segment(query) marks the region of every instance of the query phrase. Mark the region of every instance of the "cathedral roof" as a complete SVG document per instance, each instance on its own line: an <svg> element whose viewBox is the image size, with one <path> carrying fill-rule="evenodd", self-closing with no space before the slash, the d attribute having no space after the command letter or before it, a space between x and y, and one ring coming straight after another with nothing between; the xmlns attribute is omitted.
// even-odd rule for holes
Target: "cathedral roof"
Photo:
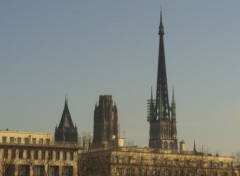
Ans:
<svg viewBox="0 0 240 176"><path fill-rule="evenodd" d="M70 113L68 106L68 103L66 99L65 101L64 109L63 111L60 123L58 129L70 128L74 129L74 127Z"/></svg>

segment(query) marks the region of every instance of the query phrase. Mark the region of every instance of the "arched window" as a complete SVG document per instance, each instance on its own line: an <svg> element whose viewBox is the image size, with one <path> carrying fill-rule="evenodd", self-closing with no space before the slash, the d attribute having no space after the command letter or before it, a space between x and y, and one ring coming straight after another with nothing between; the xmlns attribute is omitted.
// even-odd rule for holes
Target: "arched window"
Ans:
<svg viewBox="0 0 240 176"><path fill-rule="evenodd" d="M166 142L164 142L164 149L168 149L168 143Z"/></svg>

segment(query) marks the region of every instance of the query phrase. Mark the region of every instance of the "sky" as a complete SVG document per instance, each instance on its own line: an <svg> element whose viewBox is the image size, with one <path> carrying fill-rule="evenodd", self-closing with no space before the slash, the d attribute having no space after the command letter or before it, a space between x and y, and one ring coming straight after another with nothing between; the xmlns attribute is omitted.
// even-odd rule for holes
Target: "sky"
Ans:
<svg viewBox="0 0 240 176"><path fill-rule="evenodd" d="M158 29L160 18L160 7L162 7L163 21L165 32L164 38L169 96L170 101L172 89L174 85L176 105L178 139L186 142L188 150L192 150L195 139L198 150L224 155L230 155L240 150L240 78L240 37L239 33L240 25L240 1L210 0L195 1L189 0L161 0L131 0L111 1L113 0L71 1L55 0L49 1L45 0L39 1L26 0L22 1L13 0L11 1L0 1L0 111L0 129L54 133L55 126L59 124L64 106L65 94L68 94L68 103L73 122L77 125L79 134L86 133L93 134L93 114L95 105L99 99L99 95L112 95L117 105L121 136L139 146L148 146L149 130L149 125L147 121L147 101L150 97L151 85L156 92L158 52Z"/></svg>

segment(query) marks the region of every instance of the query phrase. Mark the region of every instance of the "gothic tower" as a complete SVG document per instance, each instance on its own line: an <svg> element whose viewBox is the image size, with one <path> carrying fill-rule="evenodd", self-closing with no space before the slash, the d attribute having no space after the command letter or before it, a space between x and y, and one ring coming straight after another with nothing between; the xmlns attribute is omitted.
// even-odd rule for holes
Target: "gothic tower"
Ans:
<svg viewBox="0 0 240 176"><path fill-rule="evenodd" d="M93 148L110 146L116 145L117 140L119 137L119 131L118 116L117 109L116 105L113 104L112 97L111 95L100 95L99 98L99 104L95 106L94 117L94 122L93 141Z"/></svg>
<svg viewBox="0 0 240 176"><path fill-rule="evenodd" d="M159 38L159 45L158 68L157 81L156 100L153 99L152 90L151 91L151 98L148 102L148 120L150 124L150 132L149 147L154 148L166 149L177 150L178 146L177 138L176 119L176 114L175 109L176 107L174 97L174 91L173 96L171 104L171 108L169 105L168 92L167 79L165 59L164 46L164 41L163 37L164 33L164 29L162 19L162 11L160 15Z"/></svg>
<svg viewBox="0 0 240 176"><path fill-rule="evenodd" d="M55 132L55 141L58 142L78 142L78 134L76 124L74 127L72 120L68 106L68 102L66 98L65 100L65 104L61 119L58 128L56 125Z"/></svg>

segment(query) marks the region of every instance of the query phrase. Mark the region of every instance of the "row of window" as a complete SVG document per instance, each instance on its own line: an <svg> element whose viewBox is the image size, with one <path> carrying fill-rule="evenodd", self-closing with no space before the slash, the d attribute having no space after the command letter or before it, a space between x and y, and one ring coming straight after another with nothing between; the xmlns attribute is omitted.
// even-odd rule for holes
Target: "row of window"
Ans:
<svg viewBox="0 0 240 176"><path fill-rule="evenodd" d="M115 156L117 157L113 157L113 163L121 164L142 163L153 165L173 165L190 166L197 166L201 167L206 166L212 168L224 168L222 167L228 168L232 168L233 166L233 162L225 163L221 161L219 162L215 162L211 161L205 162L202 160L190 161L192 160L181 160L177 159L173 160L169 160L166 158L162 158L144 159L143 157L139 158L133 158L125 156L126 157L120 158L118 157L120 156Z"/></svg>
<svg viewBox="0 0 240 176"><path fill-rule="evenodd" d="M155 170L141 169L136 170L133 168L129 168L125 169L121 167L115 169L115 175L120 176L150 176L148 175L157 176L173 176L171 175L182 176L187 175L191 176L195 176L199 175L206 176L207 174L208 173L203 171L198 173L197 171L191 170L184 171L183 169L175 170L175 171L171 169L153 169ZM236 176L236 174L235 172L231 172L231 174L226 173L228 172L223 171L223 172L215 170L216 171L210 171L210 174L213 175L217 175L226 176L230 175L232 176Z"/></svg>
<svg viewBox="0 0 240 176"><path fill-rule="evenodd" d="M4 165L4 167L3 174L9 176L15 176L15 172L17 172L17 166L18 168L18 175L21 176L30 176L30 169L31 169L30 165L20 165L6 164L8 165ZM45 170L45 166L43 165L37 165L32 168L32 169L34 176L43 176L47 172L49 176L59 176L59 166L49 166L48 170L46 172ZM71 166L63 166L62 169L62 175L65 176L73 175L73 167Z"/></svg>
<svg viewBox="0 0 240 176"><path fill-rule="evenodd" d="M22 159L31 159L38 160L40 159L44 160L46 159L51 160L55 159L56 160L67 160L68 158L68 154L70 160L74 160L74 152L61 151L57 151L47 150L49 151L43 150L30 150L16 149L12 149L4 148L3 155L4 158L9 159L9 158L13 159L17 158Z"/></svg>
<svg viewBox="0 0 240 176"><path fill-rule="evenodd" d="M14 138L16 137L9 137L9 141L9 143L7 139L8 139L6 136L2 136L2 143L20 144L33 144L37 145L36 144L42 145L44 144L44 141L47 146L48 145L50 144L50 139L46 139L45 141L44 140L43 138L39 138L37 141L37 138L33 138L25 137L24 138L20 137Z"/></svg>

